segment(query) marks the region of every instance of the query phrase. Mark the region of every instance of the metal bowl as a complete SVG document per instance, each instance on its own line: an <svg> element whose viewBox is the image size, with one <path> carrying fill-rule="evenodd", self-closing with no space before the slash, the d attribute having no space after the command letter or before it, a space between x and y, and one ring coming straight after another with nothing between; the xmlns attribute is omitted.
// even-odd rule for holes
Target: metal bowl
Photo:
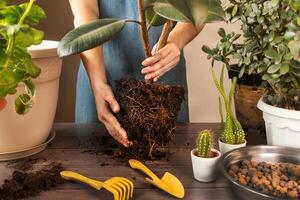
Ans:
<svg viewBox="0 0 300 200"><path fill-rule="evenodd" d="M283 198L276 197L259 192L252 189L248 187L244 186L237 182L233 180L233 178L228 174L227 170L229 166L238 162L242 160L253 160L259 162L267 162L272 163L283 162L287 162L296 164L300 164L300 149L296 148L283 147L275 146L250 146L238 149L229 152L223 155L220 159L219 163L219 167L221 171L228 180L234 195L238 198L242 200L271 200L269 199L276 200L282 200Z"/></svg>

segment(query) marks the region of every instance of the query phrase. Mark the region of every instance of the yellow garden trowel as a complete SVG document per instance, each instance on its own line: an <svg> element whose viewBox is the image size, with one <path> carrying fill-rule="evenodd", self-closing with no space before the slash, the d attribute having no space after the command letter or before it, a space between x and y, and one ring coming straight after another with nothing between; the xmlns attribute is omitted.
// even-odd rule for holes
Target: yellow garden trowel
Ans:
<svg viewBox="0 0 300 200"><path fill-rule="evenodd" d="M143 172L151 178L146 178L146 181L174 196L178 198L183 198L184 196L184 188L182 184L178 179L178 178L168 172L165 173L161 179L156 176L153 172L142 163L141 162L137 160L132 159L128 161L130 162L129 163L132 168L141 170Z"/></svg>

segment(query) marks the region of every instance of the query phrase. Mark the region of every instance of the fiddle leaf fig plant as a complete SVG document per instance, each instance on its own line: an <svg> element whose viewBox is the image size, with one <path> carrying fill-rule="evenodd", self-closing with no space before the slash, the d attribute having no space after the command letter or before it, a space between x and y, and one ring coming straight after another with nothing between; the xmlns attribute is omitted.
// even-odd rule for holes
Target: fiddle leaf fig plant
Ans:
<svg viewBox="0 0 300 200"><path fill-rule="evenodd" d="M264 81L263 85L267 88L264 98L264 102L278 107L295 110L300 110L300 15L300 0L267 0L263 1L259 0L230 0L230 5L225 9L226 17L226 22L231 23L240 22L243 38L239 39L242 35L235 33L226 33L224 29L220 28L218 33L221 38L220 41L214 49L207 46L203 46L203 51L207 53L212 62L217 61L221 61L230 69L230 63L237 63L240 68L240 77L245 73L251 74L255 73L260 75Z"/></svg>
<svg viewBox="0 0 300 200"><path fill-rule="evenodd" d="M58 52L61 57L80 53L86 50L93 48L110 40L118 34L124 27L130 23L136 23L140 25L144 36L147 36L147 30L145 27L149 28L152 26L161 26L170 20L180 22L191 22L197 26L198 26L206 22L211 22L221 20L225 17L223 9L220 0L139 0L139 5L144 5L141 9L143 15L146 21L138 21L135 19L100 19L85 25L80 26L69 32L61 41ZM146 22L148 26L144 26ZM144 41L147 37L143 37Z"/></svg>
<svg viewBox="0 0 300 200"><path fill-rule="evenodd" d="M0 99L4 99L8 95L12 95L17 93L17 97L15 101L15 109L18 114L26 114L33 105L33 98L35 94L35 87L31 79L37 78L41 71L32 61L30 54L28 52L28 46L40 44L44 36L43 32L33 27L46 17L45 13L42 8L35 4L35 0L31 0L25 3L17 5L8 5L8 0L0 0ZM25 86L25 92L20 94L17 90L17 87L21 84Z"/></svg>

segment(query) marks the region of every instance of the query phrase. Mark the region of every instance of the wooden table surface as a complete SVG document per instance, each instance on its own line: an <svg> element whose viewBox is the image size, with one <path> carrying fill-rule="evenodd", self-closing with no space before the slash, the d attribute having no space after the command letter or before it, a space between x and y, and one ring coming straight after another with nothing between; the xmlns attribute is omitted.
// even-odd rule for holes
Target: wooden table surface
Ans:
<svg viewBox="0 0 300 200"><path fill-rule="evenodd" d="M104 180L114 176L119 176L126 177L132 180L135 184L134 197L135 200L169 200L176 199L146 183L142 174L128 167L126 163L113 159L107 155L94 154L86 153L80 146L80 141L89 139L92 134L108 134L100 124L89 124L83 125L68 123L60 123L53 126L57 133L57 137L47 149L34 157L40 157L61 162L66 169L75 171L95 179ZM194 145L197 132L202 129L207 128L217 132L218 124L179 124L176 130L176 134L174 140L174 144L170 144L170 151L173 153L168 161L164 160L158 161L150 161L146 162L147 166L153 170L157 175L161 176L167 171L172 173L178 177L184 185L186 194L184 199L193 200L230 200L235 199L232 194L224 177L220 174L215 182L209 183L202 183L198 182L193 178L190 154L190 152ZM106 200L113 199L111 194L103 190L96 191L84 185L72 182L68 182L50 191L44 192L31 200L91 200L95 199ZM11 170L7 168L5 163L0 163L1 177L9 176ZM255 136L250 138L256 138L254 142L258 144L257 137ZM102 162L109 163L109 165L103 166ZM132 177L136 177L135 181Z"/></svg>

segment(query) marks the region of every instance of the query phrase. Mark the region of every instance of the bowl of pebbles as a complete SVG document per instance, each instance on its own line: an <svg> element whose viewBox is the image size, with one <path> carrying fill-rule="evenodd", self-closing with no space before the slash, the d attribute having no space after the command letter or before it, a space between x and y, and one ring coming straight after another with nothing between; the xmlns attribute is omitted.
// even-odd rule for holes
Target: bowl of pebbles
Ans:
<svg viewBox="0 0 300 200"><path fill-rule="evenodd" d="M245 200L267 200L300 199L300 149L296 148L273 146L250 146L234 150L227 153L222 156L219 162L219 166L221 171L228 180L233 193L238 199Z"/></svg>

